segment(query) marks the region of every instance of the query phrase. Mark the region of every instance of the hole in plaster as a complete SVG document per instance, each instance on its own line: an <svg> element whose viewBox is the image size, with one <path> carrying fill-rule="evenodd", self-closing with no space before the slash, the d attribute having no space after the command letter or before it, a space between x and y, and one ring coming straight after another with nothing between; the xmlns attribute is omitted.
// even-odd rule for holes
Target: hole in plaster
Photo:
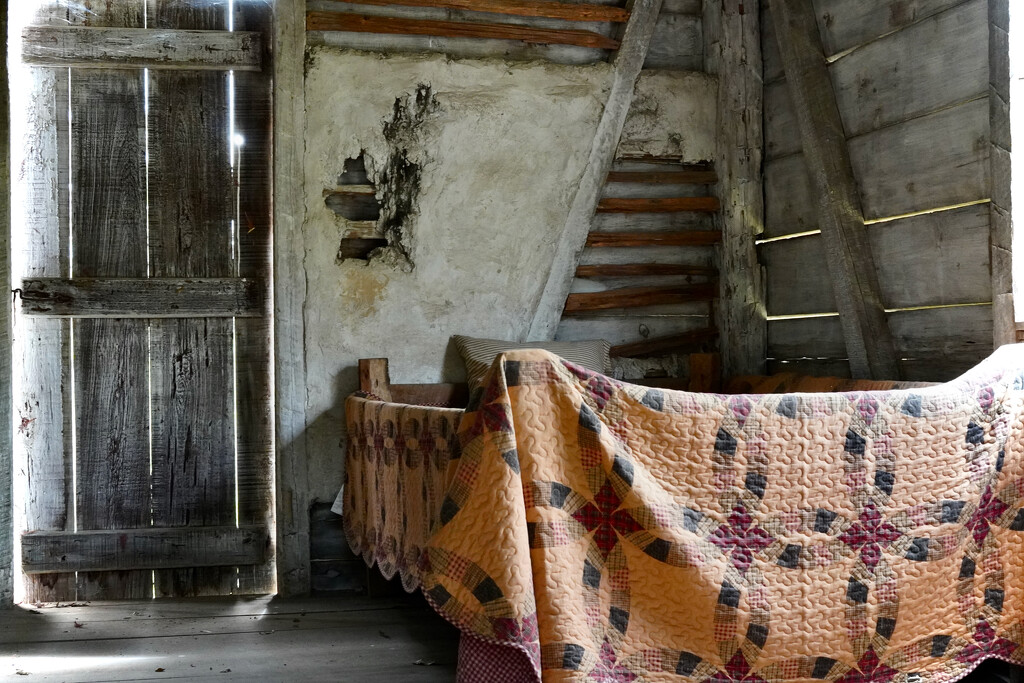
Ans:
<svg viewBox="0 0 1024 683"><path fill-rule="evenodd" d="M365 164L364 154L360 153L358 157L346 159L341 176L339 176L336 189L325 193L325 205L338 216L345 219L346 223L337 257L339 261L350 259L368 260L374 250L387 246L387 241L380 232L377 224L380 217L381 208L376 196L376 188L369 180Z"/></svg>
<svg viewBox="0 0 1024 683"><path fill-rule="evenodd" d="M413 93L396 98L390 119L383 121L382 133L387 148L382 160L362 153L356 158L347 160L336 191L326 198L327 206L354 226L360 227L359 235L352 229L343 237L338 256L339 261L351 258L382 262L407 272L412 270L412 224L417 213L421 187L422 164L427 160L421 139L425 127L440 107L430 85L419 84Z"/></svg>

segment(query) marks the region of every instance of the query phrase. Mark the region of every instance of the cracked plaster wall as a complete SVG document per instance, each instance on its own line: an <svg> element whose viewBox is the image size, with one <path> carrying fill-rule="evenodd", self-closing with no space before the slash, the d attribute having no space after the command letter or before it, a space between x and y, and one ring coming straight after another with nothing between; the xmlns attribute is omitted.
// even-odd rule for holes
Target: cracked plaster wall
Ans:
<svg viewBox="0 0 1024 683"><path fill-rule="evenodd" d="M610 65L569 66L489 60L451 60L439 55L383 55L318 47L308 57L306 86L306 216L305 225L307 292L305 323L308 384L307 404L309 469L314 498L332 499L341 481L342 400L357 384L356 363L360 357L388 356L397 382L435 382L461 379L461 365L447 341L455 333L517 340L526 334L594 136L610 83ZM401 142L407 158L421 168L415 211L402 227L411 265L389 258L336 261L346 222L324 206L323 190L334 187L345 159L364 153L371 182L377 183L394 148L384 136L384 123L393 119L396 100L414 96L419 85L427 85L437 104Z"/></svg>

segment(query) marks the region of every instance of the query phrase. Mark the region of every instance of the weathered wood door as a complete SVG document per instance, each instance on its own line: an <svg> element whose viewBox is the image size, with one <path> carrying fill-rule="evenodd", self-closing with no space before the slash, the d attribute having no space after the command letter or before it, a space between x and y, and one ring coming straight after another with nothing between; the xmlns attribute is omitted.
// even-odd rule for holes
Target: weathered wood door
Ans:
<svg viewBox="0 0 1024 683"><path fill-rule="evenodd" d="M270 3L241 0L81 0L37 12L26 31L21 69L30 88L18 117L23 141L15 194L25 209L14 217L15 283L23 295L15 325L16 435L21 495L22 555L28 601L255 593L273 591L270 340L270 64L261 46L269 41Z"/></svg>

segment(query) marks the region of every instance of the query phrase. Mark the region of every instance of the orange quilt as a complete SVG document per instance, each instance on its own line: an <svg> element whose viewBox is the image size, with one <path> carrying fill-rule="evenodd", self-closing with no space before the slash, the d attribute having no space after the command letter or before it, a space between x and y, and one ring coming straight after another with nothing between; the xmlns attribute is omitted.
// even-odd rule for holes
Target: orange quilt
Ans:
<svg viewBox="0 0 1024 683"><path fill-rule="evenodd" d="M957 679L989 656L1024 663L1024 421L1024 352L1016 346L1005 348L955 382L922 389L882 392L729 396L674 392L625 384L577 367L543 351L519 351L500 356L462 421L459 452L451 461L432 536L419 562L423 589L435 608L467 633L524 651L544 681L808 681L942 683Z"/></svg>

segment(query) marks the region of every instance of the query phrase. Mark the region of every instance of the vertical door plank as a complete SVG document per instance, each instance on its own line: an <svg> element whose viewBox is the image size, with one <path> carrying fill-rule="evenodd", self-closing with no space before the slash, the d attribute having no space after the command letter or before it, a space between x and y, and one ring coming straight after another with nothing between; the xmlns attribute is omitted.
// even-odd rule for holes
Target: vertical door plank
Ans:
<svg viewBox="0 0 1024 683"><path fill-rule="evenodd" d="M15 472L25 496L15 502L15 530L71 530L74 518L68 503L72 489L70 431L65 429L69 414L70 396L63 370L66 366L68 322L57 320L47 321L18 316L12 331L13 367L18 368L19 393L13 396ZM12 77L27 87L24 109L12 119L11 138L23 142L12 149L12 197L14 206L20 206L19 229L11 234L12 283L27 277L67 276L67 175L68 71L64 69L35 69L11 60ZM74 573L24 576L24 599L30 602L44 602L74 598ZM31 21L41 25L61 23L65 18L62 10L41 7Z"/></svg>
<svg viewBox="0 0 1024 683"><path fill-rule="evenodd" d="M22 477L25 497L17 502L21 530L72 530L74 517L68 503L72 494L71 457L65 442L71 431L64 428L70 402L69 386L64 375L68 322L18 316L13 331L13 362L19 370L20 391L14 398L15 471ZM67 274L67 225L66 166L67 151L67 69L32 69L12 62L12 69L21 72L21 80L28 83L27 112L13 120L12 136L25 142L13 148L14 202L22 207L22 228L12 234L12 280L16 283L27 277L61 277ZM42 602L75 599L74 574L25 576L25 601Z"/></svg>
<svg viewBox="0 0 1024 683"><path fill-rule="evenodd" d="M221 319L152 321L154 526L235 525L235 466L233 321ZM236 275L232 239L235 194L229 148L229 75L222 73L152 71L149 76L150 102L150 226L151 270L153 277L228 277ZM188 5L172 0L149 0L149 26L153 28L227 29L227 1ZM156 594L182 596L224 594L236 580L236 569L232 567L156 571Z"/></svg>
<svg viewBox="0 0 1024 683"><path fill-rule="evenodd" d="M145 277L147 270L144 87L139 70L71 70L71 243L73 277ZM139 528L150 524L147 343L146 322L114 319L73 322L78 529ZM83 572L78 577L78 599L144 598L152 596L151 573L143 571L109 573ZM93 0L85 2L85 21L91 26L142 27L142 0Z"/></svg>
<svg viewBox="0 0 1024 683"><path fill-rule="evenodd" d="M263 524L273 529L272 463L273 437L270 383L272 300L268 295L264 318L236 319L236 355L238 446L238 484L239 518L241 524ZM238 243L238 276L261 278L269 290L272 227L271 222L272 181L271 174L272 126L271 72L268 58L264 72L235 72L236 129L241 145L237 152L235 173L238 185L237 243ZM235 30L261 31L266 46L272 43L272 16L266 3L261 0L236 0ZM240 569L238 591L242 593L269 593L275 590L275 565L272 561L260 566Z"/></svg>

